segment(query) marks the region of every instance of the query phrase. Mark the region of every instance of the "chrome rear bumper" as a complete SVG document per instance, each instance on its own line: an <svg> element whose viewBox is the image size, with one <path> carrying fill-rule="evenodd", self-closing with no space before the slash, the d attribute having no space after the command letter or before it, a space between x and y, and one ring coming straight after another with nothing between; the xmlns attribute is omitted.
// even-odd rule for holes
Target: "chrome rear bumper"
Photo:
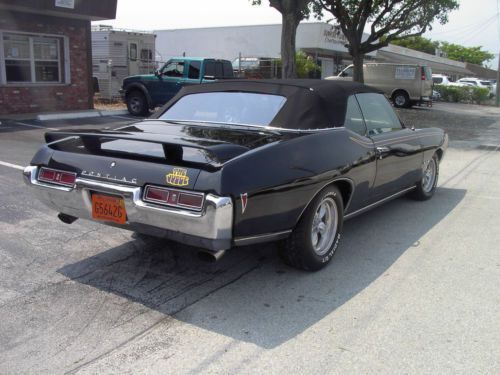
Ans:
<svg viewBox="0 0 500 375"><path fill-rule="evenodd" d="M43 183L37 180L38 172L38 166L27 166L23 173L25 183L31 187L39 199L50 208L65 214L80 218L92 220L91 192L98 192L123 197L127 214L127 221L125 225L120 225L109 222L99 221L101 223L151 235L166 238L215 251L231 248L232 238L233 206L231 197L220 197L210 194L206 194L203 208L200 212L196 212L174 208L163 207L147 203L142 200L142 188L123 185L105 183L100 181L77 178L74 187L70 188Z"/></svg>

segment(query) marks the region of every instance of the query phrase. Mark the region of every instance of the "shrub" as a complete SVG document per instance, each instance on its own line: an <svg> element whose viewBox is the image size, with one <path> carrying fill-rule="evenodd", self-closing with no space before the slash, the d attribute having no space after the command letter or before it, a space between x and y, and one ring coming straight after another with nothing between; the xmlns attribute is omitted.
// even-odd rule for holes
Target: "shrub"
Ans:
<svg viewBox="0 0 500 375"><path fill-rule="evenodd" d="M440 85L434 85L434 90L438 91L441 96L441 100L451 102L458 102L475 103L479 104L483 103L488 100L489 96L489 90L486 88L471 86L462 86Z"/></svg>

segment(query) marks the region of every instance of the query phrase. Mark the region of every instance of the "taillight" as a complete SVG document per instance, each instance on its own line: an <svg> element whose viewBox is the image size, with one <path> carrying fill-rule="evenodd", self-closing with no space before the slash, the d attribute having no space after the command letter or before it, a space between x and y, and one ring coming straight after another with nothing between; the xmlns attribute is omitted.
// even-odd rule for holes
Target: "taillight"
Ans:
<svg viewBox="0 0 500 375"><path fill-rule="evenodd" d="M194 208L201 209L203 202L203 197L202 195L186 193L179 193L178 205L183 206L190 208Z"/></svg>
<svg viewBox="0 0 500 375"><path fill-rule="evenodd" d="M163 205L190 209L199 211L203 208L204 194L202 193L192 192L188 192L180 190L147 185L145 189L143 197L144 201Z"/></svg>
<svg viewBox="0 0 500 375"><path fill-rule="evenodd" d="M422 67L421 70L421 80L425 81L426 79L425 69Z"/></svg>
<svg viewBox="0 0 500 375"><path fill-rule="evenodd" d="M75 183L76 179L76 173L69 172L51 169L41 167L38 177L38 180L44 182L71 187L73 187Z"/></svg>

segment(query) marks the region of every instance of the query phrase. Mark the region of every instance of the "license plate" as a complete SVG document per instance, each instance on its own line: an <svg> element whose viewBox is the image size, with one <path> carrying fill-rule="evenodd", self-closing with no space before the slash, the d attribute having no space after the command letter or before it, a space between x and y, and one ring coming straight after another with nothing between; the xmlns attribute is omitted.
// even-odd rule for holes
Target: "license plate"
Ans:
<svg viewBox="0 0 500 375"><path fill-rule="evenodd" d="M92 194L92 218L98 220L109 221L114 222L120 224L125 224L126 220L126 211L124 202L123 198L97 194Z"/></svg>

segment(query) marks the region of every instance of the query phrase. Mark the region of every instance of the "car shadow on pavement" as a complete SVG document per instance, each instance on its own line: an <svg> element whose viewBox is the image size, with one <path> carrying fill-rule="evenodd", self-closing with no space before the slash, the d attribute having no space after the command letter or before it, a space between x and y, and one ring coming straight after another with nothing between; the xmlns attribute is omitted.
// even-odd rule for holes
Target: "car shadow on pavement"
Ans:
<svg viewBox="0 0 500 375"><path fill-rule="evenodd" d="M406 198L401 198L345 223L341 243L332 263L324 269L315 273L302 272L283 265L277 255L277 244L270 244L234 249L214 265L198 259L195 251L184 246L153 239L138 239L76 263L65 266L57 271L75 281L109 293L113 293L200 328L265 348L273 348L297 336L336 310L381 277L390 275L390 267L406 252L412 252L411 256L418 260L419 252L427 250L420 243L421 238L445 218L464 198L466 190L439 188L431 201L416 202ZM384 303L379 296L373 296L373 309ZM342 330L341 326L330 329Z"/></svg>

